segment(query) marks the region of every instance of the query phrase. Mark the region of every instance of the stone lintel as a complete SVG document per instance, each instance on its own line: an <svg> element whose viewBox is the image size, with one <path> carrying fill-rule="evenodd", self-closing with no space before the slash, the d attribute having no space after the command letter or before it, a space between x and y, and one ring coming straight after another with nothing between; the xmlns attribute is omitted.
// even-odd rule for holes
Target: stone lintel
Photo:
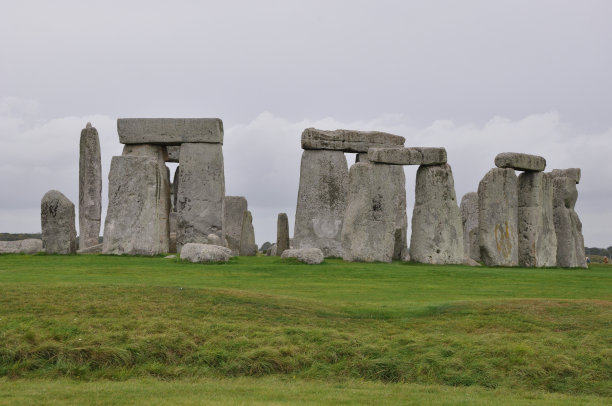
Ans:
<svg viewBox="0 0 612 406"><path fill-rule="evenodd" d="M368 159L373 162L396 165L441 165L447 163L447 154L445 148L419 147L411 147L409 148L370 148L368 151Z"/></svg>
<svg viewBox="0 0 612 406"><path fill-rule="evenodd" d="M544 171L546 164L545 158L539 156L521 153L505 152L497 155L495 159L495 165L500 168L510 168L521 171Z"/></svg>
<svg viewBox="0 0 612 406"><path fill-rule="evenodd" d="M367 153L368 149L372 147L402 147L406 139L400 136L378 131L367 131L345 130L340 129L332 131L320 130L312 128L308 128L303 131L301 139L302 148L306 150L332 150L356 153Z"/></svg>
<svg viewBox="0 0 612 406"><path fill-rule="evenodd" d="M179 145L183 143L223 143L223 124L221 120L217 118L121 118L117 120L117 127L120 143L125 144L145 144L168 145Z"/></svg>

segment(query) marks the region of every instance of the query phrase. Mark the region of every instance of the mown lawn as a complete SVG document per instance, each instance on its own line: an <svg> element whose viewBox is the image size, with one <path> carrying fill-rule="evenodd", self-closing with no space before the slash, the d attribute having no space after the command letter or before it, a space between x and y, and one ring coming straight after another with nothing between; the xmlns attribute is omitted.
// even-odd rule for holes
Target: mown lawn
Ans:
<svg viewBox="0 0 612 406"><path fill-rule="evenodd" d="M158 392L161 404L192 404L202 400L201 393L208 393L216 404L301 404L398 404L445 404L578 404L604 404L612 398L612 267L593 265L589 270L500 268L406 264L350 264L332 259L319 266L308 266L269 257L235 258L229 264L211 265L191 264L163 258L117 257L100 256L0 255L0 404L25 404L36 398L38 404L72 404L94 399L100 404L136 404Z"/></svg>

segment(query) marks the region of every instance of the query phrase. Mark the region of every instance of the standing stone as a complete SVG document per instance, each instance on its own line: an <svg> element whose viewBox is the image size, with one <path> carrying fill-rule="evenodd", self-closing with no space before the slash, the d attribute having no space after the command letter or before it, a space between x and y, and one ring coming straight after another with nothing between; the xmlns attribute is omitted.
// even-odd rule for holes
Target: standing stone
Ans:
<svg viewBox="0 0 612 406"><path fill-rule="evenodd" d="M347 161L342 151L305 150L302 155L299 186L294 233L294 243L296 248L309 248L313 247L321 249L326 257L342 257L342 246L341 237L347 201L348 173Z"/></svg>
<svg viewBox="0 0 612 406"><path fill-rule="evenodd" d="M223 151L221 144L201 143L183 143L180 149L180 165L177 207L178 216L177 245L178 251L185 243L199 243L208 244L208 234L215 234L220 237L222 242L226 239L223 229L225 188Z"/></svg>
<svg viewBox="0 0 612 406"><path fill-rule="evenodd" d="M178 190L179 186L180 170L180 166L177 166L177 167L174 174L172 185L172 195L173 201L172 203L173 211L177 211Z"/></svg>
<svg viewBox="0 0 612 406"><path fill-rule="evenodd" d="M279 213L277 220L277 240L276 244L277 248L277 255L281 256L284 251L290 248L289 237L289 231L288 218L286 213Z"/></svg>
<svg viewBox="0 0 612 406"><path fill-rule="evenodd" d="M553 177L548 173L527 171L519 175L518 182L518 233L519 255L519 265L523 267L552 267L556 265L557 259L557 241L553 218Z"/></svg>
<svg viewBox="0 0 612 406"><path fill-rule="evenodd" d="M582 224L577 214L574 210L578 195L576 184L576 177L571 177L560 176L554 178L553 189L553 203L554 223L557 240L557 265L561 267L581 267L586 268L587 266L585 259L584 242L582 231Z"/></svg>
<svg viewBox="0 0 612 406"><path fill-rule="evenodd" d="M480 182L478 190L479 205L479 239L481 260L488 266L518 266L518 181L513 169L492 168Z"/></svg>
<svg viewBox="0 0 612 406"><path fill-rule="evenodd" d="M86 128L81 131L80 140L79 173L79 248L84 249L98 244L101 224L101 197L102 187L101 158L99 138L96 128L92 127L91 123L87 123Z"/></svg>
<svg viewBox="0 0 612 406"><path fill-rule="evenodd" d="M478 194L475 192L465 193L461 201L460 208L462 219L463 228L464 254L465 258L470 258L476 261L480 261L480 250L478 238Z"/></svg>
<svg viewBox="0 0 612 406"><path fill-rule="evenodd" d="M244 213L248 210L248 204L246 198L242 196L225 196L225 212L224 229L227 242L234 255L239 255L242 229Z"/></svg>
<svg viewBox="0 0 612 406"><path fill-rule="evenodd" d="M412 261L424 263L439 264L460 264L464 262L463 229L460 210L457 203L452 172L450 165L442 164L443 165L420 166L416 174L415 203L412 220L412 232L410 248L410 257Z"/></svg>
<svg viewBox="0 0 612 406"><path fill-rule="evenodd" d="M76 253L77 247L77 237L75 223L75 206L67 197L60 192L55 190L51 190L44 195L41 201L42 244L47 253L64 254L69 254Z"/></svg>
<svg viewBox="0 0 612 406"><path fill-rule="evenodd" d="M104 229L103 254L153 255L169 252L169 222L170 200L170 186L164 159L164 147L144 144L142 145L125 145L122 156L116 156L112 158L109 176L109 202Z"/></svg>
<svg viewBox="0 0 612 406"><path fill-rule="evenodd" d="M244 256L255 256L257 252L257 246L255 242L255 238L251 212L247 210L243 212L242 228L240 242L239 255Z"/></svg>
<svg viewBox="0 0 612 406"><path fill-rule="evenodd" d="M402 167L382 164L358 162L351 167L349 175L349 186L348 201L342 234L343 259L347 261L374 262L390 262L394 259L401 259L401 253L406 251L406 233L407 223L406 218L405 175Z"/></svg>

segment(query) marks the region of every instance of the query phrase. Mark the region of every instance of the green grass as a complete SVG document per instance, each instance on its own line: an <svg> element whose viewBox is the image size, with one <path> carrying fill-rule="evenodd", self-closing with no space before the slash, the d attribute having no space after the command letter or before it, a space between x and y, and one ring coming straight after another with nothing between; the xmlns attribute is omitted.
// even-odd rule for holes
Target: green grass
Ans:
<svg viewBox="0 0 612 406"><path fill-rule="evenodd" d="M239 393L221 394L234 386L250 388L262 404L281 403L293 394L308 403L353 403L361 393L361 403L384 404L384 393L392 393L389 404L422 398L421 404L468 399L487 405L487 400L549 404L605 403L612 394L612 268L594 265L589 270L500 268L406 264L351 264L329 259L317 267L291 263L272 257L241 257L219 265L192 264L161 258L95 256L0 255L0 378L0 404L27 404L28 393L47 391L71 404L96 392L101 404L115 404L118 400L143 399L142 392L176 393L170 404L185 402L205 388L218 396L220 404L246 404L248 398Z"/></svg>

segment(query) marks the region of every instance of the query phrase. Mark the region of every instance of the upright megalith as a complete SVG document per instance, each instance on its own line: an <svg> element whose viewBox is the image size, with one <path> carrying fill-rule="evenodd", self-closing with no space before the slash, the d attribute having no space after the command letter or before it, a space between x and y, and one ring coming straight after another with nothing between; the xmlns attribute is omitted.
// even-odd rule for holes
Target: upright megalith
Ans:
<svg viewBox="0 0 612 406"><path fill-rule="evenodd" d="M101 201L102 185L101 158L99 137L96 128L92 127L91 123L87 123L86 128L81 131L80 140L79 171L79 249L84 249L98 244L101 224Z"/></svg>
<svg viewBox="0 0 612 406"><path fill-rule="evenodd" d="M464 262L463 229L459 207L457 203L451 166L447 164L439 165L420 165L416 176L415 199L412 221L412 233L410 247L410 257L412 261L424 263L441 264L460 264Z"/></svg>
<svg viewBox="0 0 612 406"><path fill-rule="evenodd" d="M557 264L557 241L553 218L553 179L551 175L543 172L526 171L518 176L518 229L519 265L523 267L551 267Z"/></svg>
<svg viewBox="0 0 612 406"><path fill-rule="evenodd" d="M243 214L242 227L240 242L239 255L244 256L255 256L257 252L257 246L255 242L255 238L254 229L252 222L252 215L250 211L246 210Z"/></svg>
<svg viewBox="0 0 612 406"><path fill-rule="evenodd" d="M481 260L488 266L518 266L518 260L518 181L514 169L506 168L492 168L480 182L478 189L479 222L478 227Z"/></svg>
<svg viewBox="0 0 612 406"><path fill-rule="evenodd" d="M584 240L582 233L582 224L575 210L575 206L578 195L576 185L580 178L580 170L567 172L554 170L551 175L553 178L553 203L554 223L557 242L557 265L561 267L587 267L585 259Z"/></svg>
<svg viewBox="0 0 612 406"><path fill-rule="evenodd" d="M464 253L465 258L470 258L476 261L480 261L480 251L478 235L478 194L475 192L469 192L464 195L461 200L460 207L463 229Z"/></svg>
<svg viewBox="0 0 612 406"><path fill-rule="evenodd" d="M244 213L248 210L248 204L247 199L243 196L225 196L225 213L224 224L225 236L228 246L232 251L234 255L240 255L240 246L242 229Z"/></svg>
<svg viewBox="0 0 612 406"><path fill-rule="evenodd" d="M289 230L288 217L286 213L279 213L277 220L277 240L276 244L277 248L277 256L281 256L284 251L290 248Z"/></svg>
<svg viewBox="0 0 612 406"><path fill-rule="evenodd" d="M405 176L401 166L388 165L376 163L360 162L352 165L349 174L348 205L346 209L342 231L342 237L343 259L347 261L370 262L389 262L393 259L401 259L402 253L406 252L406 230L407 226L406 211Z"/></svg>
<svg viewBox="0 0 612 406"><path fill-rule="evenodd" d="M155 255L169 251L169 233L170 187L167 169L164 160L164 147L144 144L141 145L125 145L122 156L116 156L112 158L109 176L109 202L104 229L103 254Z"/></svg>
<svg viewBox="0 0 612 406"><path fill-rule="evenodd" d="M300 178L294 230L294 242L295 248L309 248L313 247L321 249L327 257L333 256L342 257L342 249L341 236L347 201L348 175L348 167L343 151L314 150L305 150L302 155L300 173Z"/></svg>
<svg viewBox="0 0 612 406"><path fill-rule="evenodd" d="M221 143L182 143L180 151L180 169L178 181L177 204L178 221L177 236L177 249L180 251L182 245L189 243L198 243L209 244L208 235L215 234L223 241L226 237L223 228L225 185L222 147Z"/></svg>
<svg viewBox="0 0 612 406"><path fill-rule="evenodd" d="M44 195L41 201L41 213L42 243L43 247L47 253L62 254L69 254L76 253L77 247L77 237L75 223L75 206L67 197L57 190L51 190Z"/></svg>

